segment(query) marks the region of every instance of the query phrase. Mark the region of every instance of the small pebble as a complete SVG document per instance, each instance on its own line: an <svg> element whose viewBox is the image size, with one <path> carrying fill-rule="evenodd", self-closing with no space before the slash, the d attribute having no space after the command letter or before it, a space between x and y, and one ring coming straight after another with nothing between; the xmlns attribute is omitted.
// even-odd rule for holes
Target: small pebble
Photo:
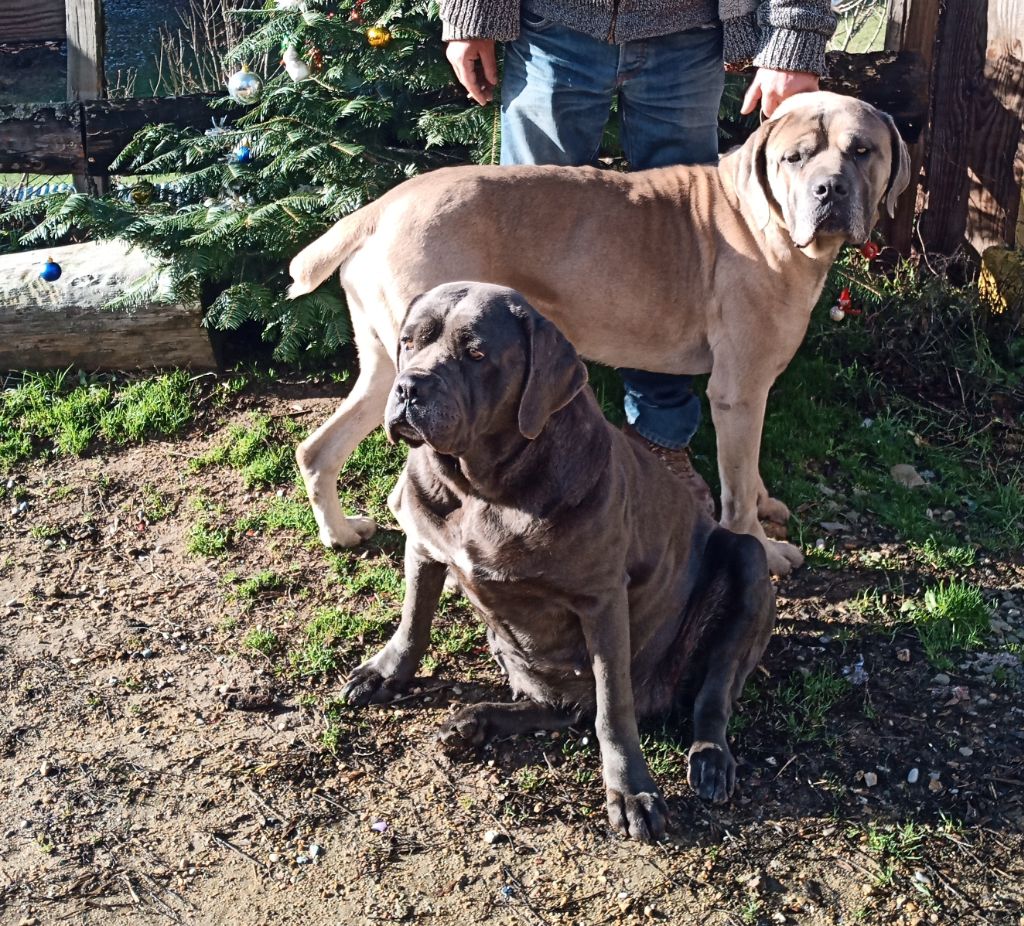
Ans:
<svg viewBox="0 0 1024 926"><path fill-rule="evenodd" d="M503 835L497 830L489 829L483 835L483 841L490 846L504 839Z"/></svg>
<svg viewBox="0 0 1024 926"><path fill-rule="evenodd" d="M916 766L909 771L907 778L907 782L910 784L916 784L919 779L919 770Z"/></svg>
<svg viewBox="0 0 1024 926"><path fill-rule="evenodd" d="M969 757L973 755L974 750L968 746L963 746L965 747L960 747L959 752L963 757Z"/></svg>
<svg viewBox="0 0 1024 926"><path fill-rule="evenodd" d="M866 772L864 775L864 782L866 786L870 788L876 786L878 782L878 777L875 773L871 772Z"/></svg>
<svg viewBox="0 0 1024 926"><path fill-rule="evenodd" d="M951 680L949 675L944 673L940 673L933 677L933 683L937 685L944 686L949 685Z"/></svg>
<svg viewBox="0 0 1024 926"><path fill-rule="evenodd" d="M905 648L901 648L896 651L897 660L902 663L909 663L911 660L911 654L909 649Z"/></svg>
<svg viewBox="0 0 1024 926"><path fill-rule="evenodd" d="M309 858L302 854L296 855L296 863L300 865L304 865L309 863Z"/></svg>
<svg viewBox="0 0 1024 926"><path fill-rule="evenodd" d="M277 852L269 854L269 861L272 863L276 863L280 860L280 856Z"/></svg>
<svg viewBox="0 0 1024 926"><path fill-rule="evenodd" d="M311 858L315 859L319 857L322 851L321 847L316 844L310 844L308 848L308 853Z"/></svg>

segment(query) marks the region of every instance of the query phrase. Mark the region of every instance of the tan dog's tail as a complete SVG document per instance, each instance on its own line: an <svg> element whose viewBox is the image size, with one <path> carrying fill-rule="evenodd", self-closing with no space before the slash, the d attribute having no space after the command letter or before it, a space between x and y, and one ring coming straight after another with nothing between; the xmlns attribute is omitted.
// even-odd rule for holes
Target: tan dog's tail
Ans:
<svg viewBox="0 0 1024 926"><path fill-rule="evenodd" d="M331 228L296 255L291 262L289 271L293 281L288 292L289 298L295 298L313 291L344 263L358 246L375 231L378 214L378 200L337 221Z"/></svg>

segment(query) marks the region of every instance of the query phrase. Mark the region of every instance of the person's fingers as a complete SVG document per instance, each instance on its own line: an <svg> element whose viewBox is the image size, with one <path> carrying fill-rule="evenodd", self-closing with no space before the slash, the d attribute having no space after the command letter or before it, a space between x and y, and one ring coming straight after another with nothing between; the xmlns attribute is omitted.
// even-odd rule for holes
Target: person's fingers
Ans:
<svg viewBox="0 0 1024 926"><path fill-rule="evenodd" d="M761 97L761 89L759 81L756 75L747 91L744 98L741 110L741 114L746 115L752 113Z"/></svg>
<svg viewBox="0 0 1024 926"><path fill-rule="evenodd" d="M498 74L496 50L493 44L492 44L481 49L480 60L482 66L484 78L492 88L498 84Z"/></svg>
<svg viewBox="0 0 1024 926"><path fill-rule="evenodd" d="M761 103L762 111L765 117L770 118L782 101L783 96L775 86L768 88L762 96Z"/></svg>
<svg viewBox="0 0 1024 926"><path fill-rule="evenodd" d="M493 45L482 48L459 42L450 42L446 49L446 56L450 63L460 84L467 90L468 96L480 105L485 105L493 99L493 88L492 83L486 73L488 53L491 59L491 66L496 78L496 62Z"/></svg>

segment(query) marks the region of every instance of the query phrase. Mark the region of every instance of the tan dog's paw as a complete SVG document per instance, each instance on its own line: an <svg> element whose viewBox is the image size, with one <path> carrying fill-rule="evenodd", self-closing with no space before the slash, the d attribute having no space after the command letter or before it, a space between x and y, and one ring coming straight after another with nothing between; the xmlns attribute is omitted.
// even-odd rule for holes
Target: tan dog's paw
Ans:
<svg viewBox="0 0 1024 926"><path fill-rule="evenodd" d="M656 842L664 836L669 824L667 804L651 783L650 789L633 792L608 788L606 792L606 804L610 825L618 834L644 842L651 843Z"/></svg>
<svg viewBox="0 0 1024 926"><path fill-rule="evenodd" d="M722 803L728 800L734 790L736 763L727 746L704 741L694 742L689 751L687 779L690 786L701 798L716 803Z"/></svg>
<svg viewBox="0 0 1024 926"><path fill-rule="evenodd" d="M364 517L347 517L338 526L326 525L321 526L319 532L319 539L325 547L337 551L353 547L371 538L376 531L377 526L375 520Z"/></svg>
<svg viewBox="0 0 1024 926"><path fill-rule="evenodd" d="M779 576L789 575L791 571L804 563L804 554L795 546L787 542L771 540L766 537L762 541L766 554L770 573Z"/></svg>
<svg viewBox="0 0 1024 926"><path fill-rule="evenodd" d="M759 520L781 525L786 525L791 516L790 509L781 501L766 494L759 495L757 501L757 512Z"/></svg>

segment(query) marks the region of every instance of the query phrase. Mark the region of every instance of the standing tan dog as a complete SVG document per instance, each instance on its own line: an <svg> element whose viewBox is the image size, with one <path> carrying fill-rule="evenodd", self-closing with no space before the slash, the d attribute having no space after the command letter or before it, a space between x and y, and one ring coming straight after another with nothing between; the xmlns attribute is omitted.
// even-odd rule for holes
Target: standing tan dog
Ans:
<svg viewBox="0 0 1024 926"><path fill-rule="evenodd" d="M324 544L349 547L372 535L376 525L367 518L345 518L340 507L336 480L346 458L381 420L395 372L394 349L403 317L414 297L446 281L477 280L513 287L566 334L581 355L610 365L673 373L711 373L707 391L717 436L722 526L760 539L773 573L786 574L804 558L796 546L767 539L758 518L786 522L788 507L768 494L759 473L759 448L768 391L800 345L830 266L844 242L864 242L884 202L890 213L909 180L908 153L890 117L856 99L819 91L791 97L745 144L723 157L717 166L677 166L632 173L561 167L461 167L442 169L410 180L335 225L292 260L293 296L311 292L340 267L361 364L355 387L330 419L301 444L296 454Z"/></svg>

